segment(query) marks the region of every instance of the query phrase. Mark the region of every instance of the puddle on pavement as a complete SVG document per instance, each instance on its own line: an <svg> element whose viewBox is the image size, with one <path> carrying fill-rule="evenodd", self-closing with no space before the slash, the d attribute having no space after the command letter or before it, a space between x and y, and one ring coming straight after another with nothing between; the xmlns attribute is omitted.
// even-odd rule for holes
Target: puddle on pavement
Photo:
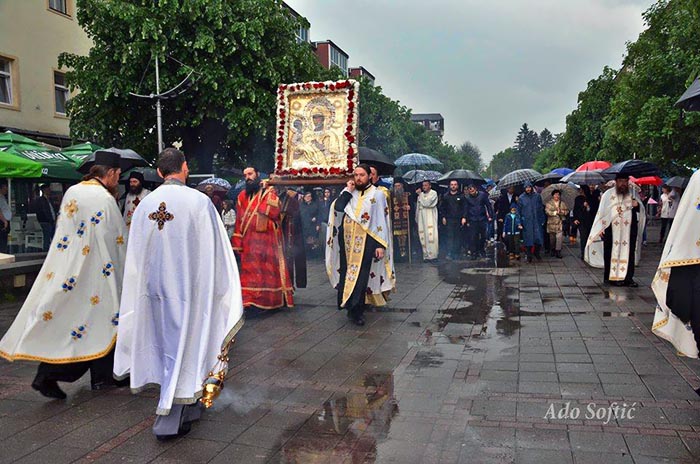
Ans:
<svg viewBox="0 0 700 464"><path fill-rule="evenodd" d="M374 462L377 457L377 445L388 436L392 421L399 410L394 394L394 383L393 374L376 373L366 375L361 383L364 392L351 392L327 401L322 406L312 417L305 422L292 439L286 442L282 449L283 463L336 462Z"/></svg>
<svg viewBox="0 0 700 464"><path fill-rule="evenodd" d="M489 359L497 359L502 352L517 345L517 339L511 339L521 327L517 289L506 284L507 278L513 273L513 269L479 267L468 262L465 267L448 264L439 268L440 277L446 282L456 285L452 298L456 303L456 307L438 311L436 322L432 330L426 329L426 341L439 348L441 343L464 345L466 350L483 353ZM473 332L476 325L478 332Z"/></svg>

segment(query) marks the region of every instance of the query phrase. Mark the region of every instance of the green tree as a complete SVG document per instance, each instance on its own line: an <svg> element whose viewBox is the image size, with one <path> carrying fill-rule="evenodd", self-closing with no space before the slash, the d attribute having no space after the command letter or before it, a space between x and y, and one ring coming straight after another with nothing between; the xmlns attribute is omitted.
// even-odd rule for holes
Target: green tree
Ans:
<svg viewBox="0 0 700 464"><path fill-rule="evenodd" d="M699 17L697 0L660 0L643 14L647 28L635 42L628 44L626 56L616 84L615 92L605 126L604 150L606 154L617 160L635 156L653 161L670 171L674 170L674 163L690 164L696 166L700 164L700 117L695 113L683 114L672 106L700 69L700 22L692 20Z"/></svg>
<svg viewBox="0 0 700 464"><path fill-rule="evenodd" d="M539 136L539 140L541 149L544 149L552 147L556 141L554 135L546 128L540 132Z"/></svg>
<svg viewBox="0 0 700 464"><path fill-rule="evenodd" d="M190 0L186 2L171 0L124 0L118 1L78 0L78 21L95 44L87 57L62 53L58 63L71 69L66 77L71 88L81 90L69 103L72 137L95 140L105 145L128 146L153 159L156 150L155 115L152 102L130 96L129 92L148 94L154 91L154 56L160 64L161 89L173 88L193 70L191 87L183 94L163 103L163 131L166 144L182 139L184 151L194 156L201 171L211 171L215 157L230 161L272 164L276 88L279 83L321 79L325 75L308 44L297 44L294 31L301 24L276 0Z"/></svg>
<svg viewBox="0 0 700 464"><path fill-rule="evenodd" d="M521 162L520 157L516 150L512 147L504 150L494 155L490 163L485 170L485 174L490 177L494 177L499 178L512 171L521 168Z"/></svg>
<svg viewBox="0 0 700 464"><path fill-rule="evenodd" d="M515 140L514 147L519 159L518 167L515 169L524 168L529 168L533 166L536 154L541 150L539 137L537 133L529 128L527 123L524 123L521 127Z"/></svg>

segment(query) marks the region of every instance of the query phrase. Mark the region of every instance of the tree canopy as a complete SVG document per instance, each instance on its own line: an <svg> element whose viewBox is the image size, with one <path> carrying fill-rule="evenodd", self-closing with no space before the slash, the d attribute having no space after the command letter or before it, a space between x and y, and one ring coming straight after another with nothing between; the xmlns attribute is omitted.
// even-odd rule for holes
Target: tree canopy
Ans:
<svg viewBox="0 0 700 464"><path fill-rule="evenodd" d="M123 0L106 2L101 0L77 0L77 18L94 43L87 57L63 53L58 62L67 68L66 78L71 89L81 91L68 103L72 138L92 140L106 146L131 147L152 160L156 154L156 121L154 100L133 97L130 93L155 94L155 59L159 62L161 91L176 87L191 73L187 90L175 98L162 101L163 133L166 146L179 140L199 171L210 172L217 166L252 164L269 171L273 165L277 84L284 83L331 80L341 77L338 70L323 70L309 44L297 43L295 30L306 21L291 14L279 0ZM444 160L445 166L480 167L480 154L475 147L455 148L410 120L410 109L384 95L382 89L362 80L360 100L360 143L394 158L409 152L423 152Z"/></svg>
<svg viewBox="0 0 700 464"><path fill-rule="evenodd" d="M566 118L566 130L548 153L542 153L537 164L549 168L564 166L575 167L588 160L601 159L613 162L635 157L655 162L668 174L682 172L688 167L700 166L700 115L675 109L673 105L697 75L700 68L700 4L693 0L659 0L642 15L648 28L637 39L629 44L620 71L605 67L600 76L590 81L586 89L579 94L577 108Z"/></svg>

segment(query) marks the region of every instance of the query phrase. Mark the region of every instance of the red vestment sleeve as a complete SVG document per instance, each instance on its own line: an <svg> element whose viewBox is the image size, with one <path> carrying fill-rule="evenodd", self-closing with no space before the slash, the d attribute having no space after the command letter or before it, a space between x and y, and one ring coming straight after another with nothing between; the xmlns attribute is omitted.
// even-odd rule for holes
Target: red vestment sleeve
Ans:
<svg viewBox="0 0 700 464"><path fill-rule="evenodd" d="M245 191L239 193L237 201L236 208L236 215L237 219L234 228L234 233L231 239L231 243L234 250L239 253L242 252L242 225L244 221L245 206L242 201L242 196L241 194L245 195Z"/></svg>

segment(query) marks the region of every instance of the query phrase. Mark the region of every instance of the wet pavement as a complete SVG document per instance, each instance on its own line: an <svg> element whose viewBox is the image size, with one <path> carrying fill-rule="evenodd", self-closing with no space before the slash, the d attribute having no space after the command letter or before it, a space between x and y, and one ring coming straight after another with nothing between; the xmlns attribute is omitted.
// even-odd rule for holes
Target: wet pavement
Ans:
<svg viewBox="0 0 700 464"><path fill-rule="evenodd" d="M588 268L576 257L577 248L565 249L565 259L545 258L543 262L496 269L487 261L448 262L438 265L398 265L398 287L388 307L368 312L366 327L355 327L332 305L335 297L320 263L310 263L309 288L297 291L298 307L248 319L234 347L229 381L220 399L186 437L167 443L157 443L150 430L158 392L151 390L135 396L124 390L91 392L87 378L66 387L67 401L47 401L29 388L35 365L0 361L0 462L140 462L427 463L592 463L700 462L700 398L693 389L700 387L700 362L677 357L671 347L650 333L655 300L649 286L660 252L658 245L650 245L638 270L639 289L602 286L602 271ZM4 333L17 311L17 305L0 305L0 333Z"/></svg>

